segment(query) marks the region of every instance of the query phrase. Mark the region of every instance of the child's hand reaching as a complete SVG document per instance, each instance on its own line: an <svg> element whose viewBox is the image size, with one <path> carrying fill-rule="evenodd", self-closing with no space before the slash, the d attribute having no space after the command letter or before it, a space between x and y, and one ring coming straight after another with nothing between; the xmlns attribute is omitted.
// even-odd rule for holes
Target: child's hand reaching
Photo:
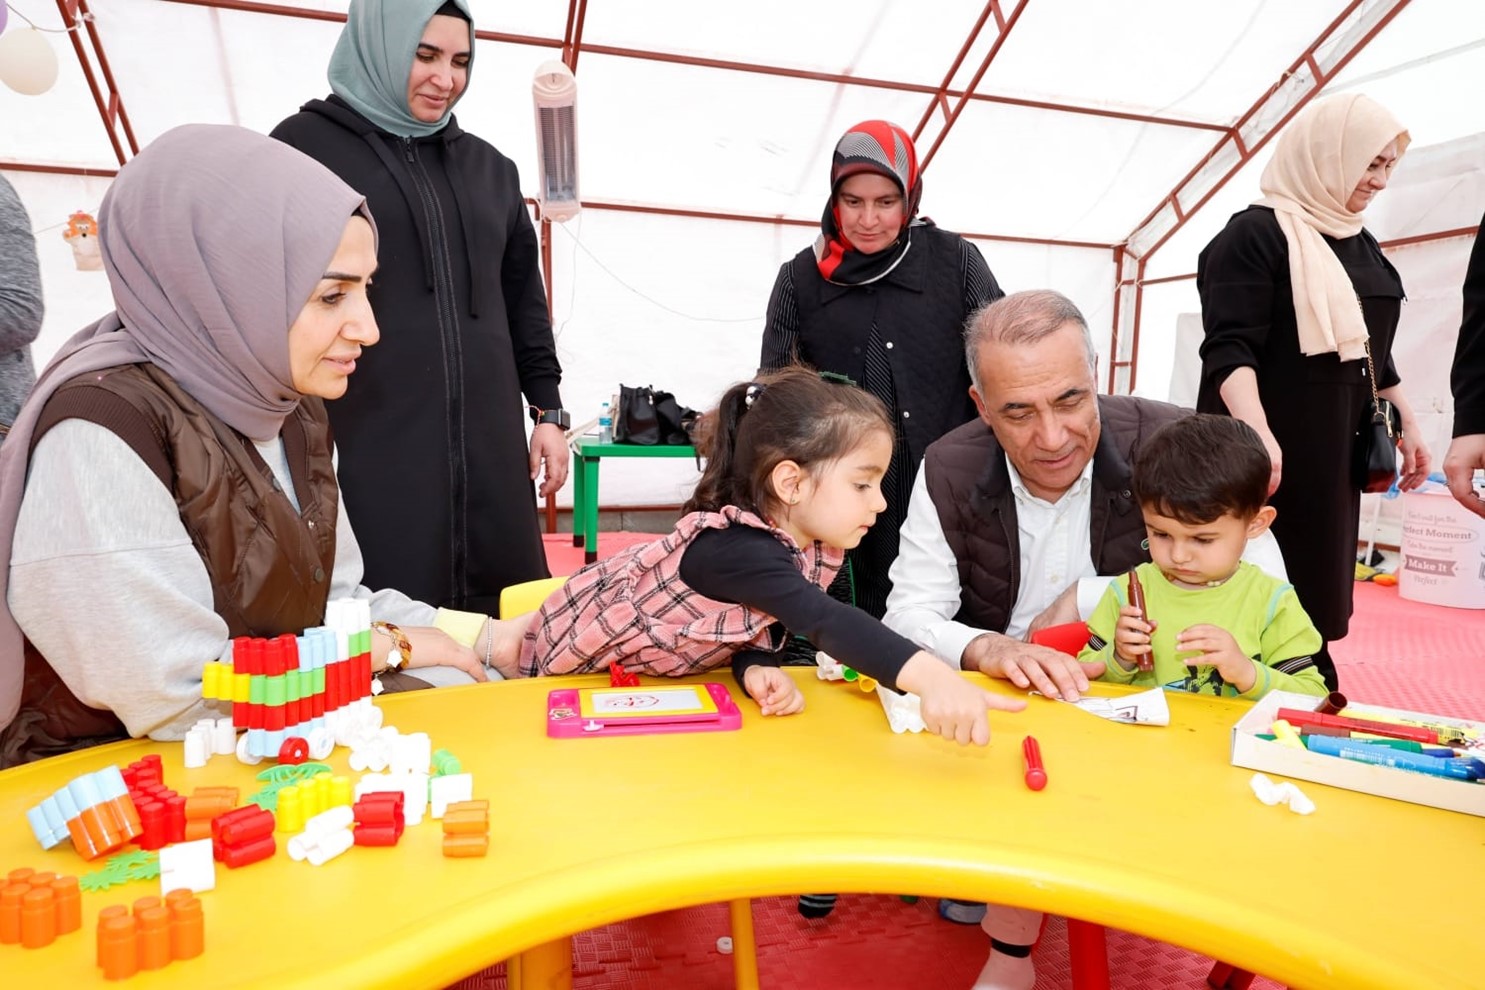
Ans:
<svg viewBox="0 0 1485 990"><path fill-rule="evenodd" d="M1116 625L1114 639L1114 657L1127 670L1133 669L1138 663L1140 657L1152 653L1151 638L1155 625L1144 620L1141 609L1131 605L1125 605L1120 612L1120 617Z"/></svg>
<svg viewBox="0 0 1485 990"><path fill-rule="evenodd" d="M1233 636L1226 629L1210 624L1197 624L1184 630L1176 636L1176 649L1182 652L1197 651L1199 655L1186 658L1182 662L1189 667L1208 666L1215 667L1225 682L1243 693L1251 690L1257 678L1252 660L1241 652Z"/></svg>
<svg viewBox="0 0 1485 990"><path fill-rule="evenodd" d="M991 736L986 711L993 708L1005 711L1020 711L1026 707L1026 701L1005 698L986 691L970 683L956 670L933 655L920 651L912 656L903 667L897 678L898 688L920 696L922 720L929 731L960 744L987 745Z"/></svg>
<svg viewBox="0 0 1485 990"><path fill-rule="evenodd" d="M790 676L777 667L762 665L754 665L747 668L743 676L744 686L749 694L758 704L763 715L791 715L802 711L805 705L803 694Z"/></svg>

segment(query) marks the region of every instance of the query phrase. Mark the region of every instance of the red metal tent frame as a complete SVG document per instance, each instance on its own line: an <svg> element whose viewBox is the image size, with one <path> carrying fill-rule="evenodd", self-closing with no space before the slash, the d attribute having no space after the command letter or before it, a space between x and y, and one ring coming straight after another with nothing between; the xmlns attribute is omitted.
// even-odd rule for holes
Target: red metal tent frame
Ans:
<svg viewBox="0 0 1485 990"><path fill-rule="evenodd" d="M480 30L479 39L551 49L575 72L582 52L676 64L921 94L926 106L913 132L926 170L970 102L983 102L1140 122L1157 126L1212 131L1217 137L1212 147L1121 243L1109 243L1006 235L992 231L963 233L974 239L1109 251L1115 268L1114 300L1107 387L1110 392L1129 392L1136 383L1142 302L1145 287L1195 277L1191 274L1145 279L1148 260L1306 104L1407 6L1412 0L1349 0L1330 24L1296 56L1285 71L1230 125L1047 101L1027 100L979 91L979 85L1032 0L988 0L937 85L805 70L763 63L707 58L670 52L585 43L583 36L588 0L569 0L563 38L541 37ZM139 151L130 121L85 0L55 0L119 165ZM584 200L582 208L814 228L816 219L743 214L648 204ZM253 0L168 0L177 3L265 15L343 22L345 14ZM3 160L0 168L86 175L111 175L116 170ZM985 39L990 43L966 88L954 89L953 82L974 46ZM542 255L549 301L552 297L550 224L542 224ZM1477 227L1421 234L1390 245L1473 235ZM1259 112L1277 99L1289 100L1283 115L1260 124ZM1237 152L1214 178L1206 167L1228 148ZM1335 44L1325 68L1317 54L1326 44ZM1358 11L1377 14L1370 24L1359 24ZM1305 85L1296 93L1296 79Z"/></svg>

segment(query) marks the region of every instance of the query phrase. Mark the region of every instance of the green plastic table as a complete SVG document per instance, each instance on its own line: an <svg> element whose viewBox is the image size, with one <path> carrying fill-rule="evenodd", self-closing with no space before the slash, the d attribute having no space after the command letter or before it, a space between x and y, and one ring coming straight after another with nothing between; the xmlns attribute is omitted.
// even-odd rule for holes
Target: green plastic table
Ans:
<svg viewBox="0 0 1485 990"><path fill-rule="evenodd" d="M579 438L576 442L573 454L574 502L573 521L573 545L585 547L584 563L592 563L597 559L598 541L598 511L599 467L602 458L696 458L696 448L691 445L644 445L603 443L594 438Z"/></svg>

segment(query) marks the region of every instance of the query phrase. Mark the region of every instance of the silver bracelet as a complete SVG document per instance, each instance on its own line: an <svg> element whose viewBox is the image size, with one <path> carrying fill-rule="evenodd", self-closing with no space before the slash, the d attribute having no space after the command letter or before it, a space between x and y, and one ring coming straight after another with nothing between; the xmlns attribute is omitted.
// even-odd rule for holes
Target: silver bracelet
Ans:
<svg viewBox="0 0 1485 990"><path fill-rule="evenodd" d="M493 616L488 616L486 624L486 648L483 663L487 672L491 667L493 652L493 623L495 620Z"/></svg>

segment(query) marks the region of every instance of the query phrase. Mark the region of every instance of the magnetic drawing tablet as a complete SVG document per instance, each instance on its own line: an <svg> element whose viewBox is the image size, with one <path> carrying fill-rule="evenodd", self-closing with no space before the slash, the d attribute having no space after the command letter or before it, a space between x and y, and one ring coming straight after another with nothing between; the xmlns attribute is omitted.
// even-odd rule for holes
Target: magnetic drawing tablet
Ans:
<svg viewBox="0 0 1485 990"><path fill-rule="evenodd" d="M551 691L548 697L547 732L548 736L564 738L587 735L621 735L732 730L741 727L741 713L726 687L718 683L707 682L702 684L564 689Z"/></svg>

